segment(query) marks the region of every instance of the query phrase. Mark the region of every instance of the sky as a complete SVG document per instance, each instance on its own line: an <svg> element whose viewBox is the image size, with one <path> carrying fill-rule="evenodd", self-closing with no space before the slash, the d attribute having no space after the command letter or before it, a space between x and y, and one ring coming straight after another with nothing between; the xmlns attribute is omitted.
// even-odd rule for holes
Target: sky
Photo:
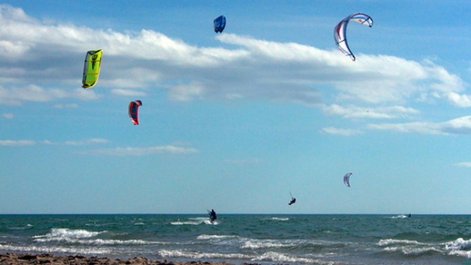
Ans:
<svg viewBox="0 0 471 265"><path fill-rule="evenodd" d="M87 1L29 1L3 0L0 6L0 213L204 213L213 207L218 213L395 214L471 214L471 79L471 20L471 3L466 0L419 0L243 1ZM345 17L359 11L373 17L374 25L370 28L350 22L347 32L349 44L357 59L353 61L338 50L333 39L333 28ZM103 49L102 69L97 85L91 89L80 88L86 51ZM128 103L141 99L140 125L133 126L128 116ZM223 34L213 32L213 19L222 14L228 19ZM350 189L343 184L342 177L352 171ZM289 206L290 193L297 198L296 204Z"/></svg>

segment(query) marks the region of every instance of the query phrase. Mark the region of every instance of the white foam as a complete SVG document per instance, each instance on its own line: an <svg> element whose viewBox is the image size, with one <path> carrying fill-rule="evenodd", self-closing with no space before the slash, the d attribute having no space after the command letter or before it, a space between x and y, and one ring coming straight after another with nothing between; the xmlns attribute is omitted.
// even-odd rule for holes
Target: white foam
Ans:
<svg viewBox="0 0 471 265"><path fill-rule="evenodd" d="M237 236L231 235L211 235L204 234L197 236L197 240L203 240L220 239L230 239L237 238Z"/></svg>
<svg viewBox="0 0 471 265"><path fill-rule="evenodd" d="M401 244L416 245L426 245L425 243L421 243L417 241L413 240L408 240L390 239L381 239L377 244L380 246L385 246Z"/></svg>
<svg viewBox="0 0 471 265"><path fill-rule="evenodd" d="M95 239L88 239L90 240L82 239L75 239L66 238L62 239L36 239L33 241L43 243L47 242L56 241L65 242L71 244L95 245L135 245L156 244L160 242L149 242L142 240L127 240Z"/></svg>
<svg viewBox="0 0 471 265"><path fill-rule="evenodd" d="M202 221L174 221L169 224L173 225L199 225L203 223Z"/></svg>
<svg viewBox="0 0 471 265"><path fill-rule="evenodd" d="M250 239L250 240L245 241L241 248L250 249L273 248L279 248L296 246L297 245L293 242L289 243L283 243L278 240L274 240L266 239L267 240Z"/></svg>
<svg viewBox="0 0 471 265"><path fill-rule="evenodd" d="M395 219L401 219L408 218L408 216L404 215L396 215L398 216L393 216L390 218Z"/></svg>
<svg viewBox="0 0 471 265"><path fill-rule="evenodd" d="M191 251L177 250L161 250L157 252L159 253L159 255L165 258L178 258L201 259L250 259L253 257L248 255L237 253L204 253Z"/></svg>
<svg viewBox="0 0 471 265"><path fill-rule="evenodd" d="M107 254L111 253L111 249L95 248L91 248L69 247L54 247L48 246L50 247L42 246L22 246L4 245L0 244L0 250L13 251L27 252L48 253L66 253L81 254L88 255Z"/></svg>
<svg viewBox="0 0 471 265"><path fill-rule="evenodd" d="M280 253L276 252L267 252L257 257L250 259L253 261L264 261L277 262L298 263L305 263L326 264L332 265L336 263L332 262L325 262L320 260L307 258L299 257L295 257Z"/></svg>
<svg viewBox="0 0 471 265"><path fill-rule="evenodd" d="M157 244L161 242L150 242L142 240L121 240L105 239L93 238L107 231L99 231L101 232L83 230L79 229L76 230L63 228L53 228L50 233L33 237L35 242L45 243L48 242L65 242L71 244L96 245L136 245L153 244Z"/></svg>
<svg viewBox="0 0 471 265"><path fill-rule="evenodd" d="M471 239L467 240L462 239L464 238L459 238L454 241L446 242L445 245L445 249L448 250L450 255L463 256L461 257L471 258Z"/></svg>
<svg viewBox="0 0 471 265"><path fill-rule="evenodd" d="M287 218L281 217L273 217L271 218L270 219L270 220L277 221L289 221L290 219L286 217Z"/></svg>
<svg viewBox="0 0 471 265"><path fill-rule="evenodd" d="M426 253L434 252L438 253L443 254L443 251L436 247L431 247L433 246L427 247L423 247L403 246L397 246L395 247L388 247L384 248L384 251L389 252L399 252L405 255L420 255Z"/></svg>
<svg viewBox="0 0 471 265"><path fill-rule="evenodd" d="M98 232L94 231L90 231L81 229L77 229L57 228L53 228L50 233L44 234L46 235L33 236L33 238L38 239L48 239L51 241L59 241L63 240L74 239L91 238L103 233L107 232L105 231Z"/></svg>

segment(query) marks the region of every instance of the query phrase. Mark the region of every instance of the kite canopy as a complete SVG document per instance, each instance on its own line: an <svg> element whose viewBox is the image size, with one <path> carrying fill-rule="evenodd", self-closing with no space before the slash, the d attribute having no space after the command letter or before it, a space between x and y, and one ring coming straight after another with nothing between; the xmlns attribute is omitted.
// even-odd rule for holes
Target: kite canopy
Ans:
<svg viewBox="0 0 471 265"><path fill-rule="evenodd" d="M139 107L142 106L142 102L139 100L134 101L130 102L129 107L129 117L130 117L133 124L135 125L139 125Z"/></svg>
<svg viewBox="0 0 471 265"><path fill-rule="evenodd" d="M85 59L83 74L82 87L86 89L88 88L92 88L97 82L99 77L101 65L101 60L103 55L103 51L101 49L99 50L92 50L87 52Z"/></svg>
<svg viewBox="0 0 471 265"><path fill-rule="evenodd" d="M337 45L340 51L349 56L354 62L356 58L349 47L346 34L347 26L350 21L353 21L365 26L371 27L373 26L373 22L372 18L368 15L361 13L356 13L345 18L337 24L334 30L334 38Z"/></svg>
<svg viewBox="0 0 471 265"><path fill-rule="evenodd" d="M225 16L222 15L213 20L214 24L214 31L217 33L222 33L224 29L226 24L226 20Z"/></svg>
<svg viewBox="0 0 471 265"><path fill-rule="evenodd" d="M350 176L353 174L349 172L350 173L345 174L343 178L343 180L344 184L348 187L350 187Z"/></svg>

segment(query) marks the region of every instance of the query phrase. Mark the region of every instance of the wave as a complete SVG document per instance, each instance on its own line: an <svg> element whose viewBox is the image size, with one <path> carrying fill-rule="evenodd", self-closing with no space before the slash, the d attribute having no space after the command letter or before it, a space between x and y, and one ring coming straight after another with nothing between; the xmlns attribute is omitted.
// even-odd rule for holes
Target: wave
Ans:
<svg viewBox="0 0 471 265"><path fill-rule="evenodd" d="M246 249L253 249L274 248L279 248L294 247L298 245L297 243L293 242L285 242L285 243L279 240L263 239L265 240L254 239L250 239L246 241L245 241L241 247L241 248Z"/></svg>
<svg viewBox="0 0 471 265"><path fill-rule="evenodd" d="M197 236L197 240L203 240L220 239L229 239L238 238L238 236L232 235L211 235L204 234Z"/></svg>
<svg viewBox="0 0 471 265"><path fill-rule="evenodd" d="M59 241L63 240L72 239L91 238L103 233L108 232L106 231L99 231L101 232L94 231L90 231L82 229L78 229L56 228L52 228L50 233L48 233L44 235L33 236L34 239L44 239L52 241Z"/></svg>
<svg viewBox="0 0 471 265"><path fill-rule="evenodd" d="M445 249L448 250L450 255L455 255L465 257L471 259L471 239L467 240L462 239L464 238L459 238L454 241L446 242L445 245Z"/></svg>
<svg viewBox="0 0 471 265"><path fill-rule="evenodd" d="M440 249L436 247L417 247L401 246L397 246L395 247L388 247L384 248L384 251L389 252L399 252L403 254L408 256L412 255L416 256L425 254L429 253L433 253L444 254L444 252Z"/></svg>
<svg viewBox="0 0 471 265"><path fill-rule="evenodd" d="M328 262L310 258L290 256L282 253L274 252L268 252L258 255L253 255L238 253L209 253L192 251L178 250L161 250L157 253L163 258L172 258L201 259L222 259L226 260L235 259L241 260L260 261L276 262L293 263L304 263L326 265L332 265L336 263L332 262Z"/></svg>
<svg viewBox="0 0 471 265"><path fill-rule="evenodd" d="M36 239L33 241L43 243L55 241L58 242L65 242L71 244L95 245L136 245L157 244L161 242L150 242L142 240L123 240L101 239L92 239L88 240L80 239Z"/></svg>
<svg viewBox="0 0 471 265"><path fill-rule="evenodd" d="M193 251L175 250L161 250L157 252L161 257L166 258L178 258L201 259L251 259L254 257L249 255L238 253L206 253Z"/></svg>
<svg viewBox="0 0 471 265"><path fill-rule="evenodd" d="M46 253L59 253L72 254L95 255L100 255L113 253L110 249L106 249L100 248L101 249L93 248L69 247L64 247L42 246L20 246L6 245L0 244L0 250L9 251L27 252Z"/></svg>
<svg viewBox="0 0 471 265"><path fill-rule="evenodd" d="M151 241L147 241L134 239L128 240L123 240L107 239L93 238L99 235L108 232L106 231L99 231L99 232L80 229L53 228L50 233L44 234L46 235L33 236L34 241L39 243L56 242L63 242L71 244L96 245L136 245L155 244L159 244L162 242Z"/></svg>
<svg viewBox="0 0 471 265"><path fill-rule="evenodd" d="M404 219L409 217L406 215L399 215L390 217L392 219Z"/></svg>
<svg viewBox="0 0 471 265"><path fill-rule="evenodd" d="M399 252L405 255L421 255L431 253L435 253L449 255L459 256L469 258L471 258L471 239L465 241L462 237L455 240L443 243L428 243L420 242L413 240L384 239L382 239L376 244L379 246L384 247L383 250L387 252Z"/></svg>
<svg viewBox="0 0 471 265"><path fill-rule="evenodd" d="M13 227L8 227L9 230L24 230L33 228L33 225L31 224L26 224L25 226Z"/></svg>
<svg viewBox="0 0 471 265"><path fill-rule="evenodd" d="M332 265L336 263L332 262L326 261L321 261L321 260L302 257L298 257L287 255L282 253L274 252L266 252L259 256L251 259L253 260L251 261L265 261L272 262L293 263L310 263L326 265Z"/></svg>
<svg viewBox="0 0 471 265"><path fill-rule="evenodd" d="M169 223L172 225L199 225L203 224L212 225L216 225L220 224L216 221L212 222L207 218L205 217L197 217L193 218L189 218L188 220L183 221L177 220L179 221L173 221Z"/></svg>
<svg viewBox="0 0 471 265"><path fill-rule="evenodd" d="M259 239L242 237L234 235L213 235L204 234L197 236L196 240L205 240L212 245L223 245L228 246L228 245L242 249L256 250L263 249L267 250L286 249L299 249L304 251L307 250L317 251L321 249L328 248L333 249L344 248L346 243L344 242L322 240L306 239Z"/></svg>
<svg viewBox="0 0 471 265"><path fill-rule="evenodd" d="M270 220L277 221L288 221L291 219L287 217L271 217Z"/></svg>
<svg viewBox="0 0 471 265"><path fill-rule="evenodd" d="M382 246L386 246L400 244L406 244L419 245L423 245L426 243L421 243L417 241L413 240L408 240L390 239L381 239L377 244L377 245Z"/></svg>

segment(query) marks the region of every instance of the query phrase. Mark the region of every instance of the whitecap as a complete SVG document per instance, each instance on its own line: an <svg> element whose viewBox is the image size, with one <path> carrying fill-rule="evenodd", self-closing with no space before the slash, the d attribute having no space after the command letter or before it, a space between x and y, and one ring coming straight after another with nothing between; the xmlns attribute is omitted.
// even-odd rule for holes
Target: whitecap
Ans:
<svg viewBox="0 0 471 265"><path fill-rule="evenodd" d="M63 253L78 254L89 255L108 254L112 253L110 249L102 248L91 248L69 247L56 247L48 246L50 247L42 246L22 246L4 245L0 244L0 250L11 251L25 252L48 253Z"/></svg>
<svg viewBox="0 0 471 265"><path fill-rule="evenodd" d="M449 255L453 255L460 256L468 258L471 258L471 239L467 240L464 240L463 238L459 238L454 241L446 242L445 245L445 249L449 251Z"/></svg>
<svg viewBox="0 0 471 265"><path fill-rule="evenodd" d="M376 244L379 246L385 246L401 244L405 244L420 245L425 245L425 243L421 243L417 241L413 240L409 240L391 239L382 239Z"/></svg>
<svg viewBox="0 0 471 265"><path fill-rule="evenodd" d="M403 246L398 246L394 247L388 247L384 248L384 251L389 252L399 252L405 255L419 255L427 253L431 253L433 252L443 254L443 251L438 248L430 246L431 247L423 247Z"/></svg>
<svg viewBox="0 0 471 265"><path fill-rule="evenodd" d="M392 219L401 219L408 218L408 216L406 215L399 215L390 217Z"/></svg>
<svg viewBox="0 0 471 265"><path fill-rule="evenodd" d="M72 239L91 238L103 233L107 232L105 231L101 231L99 232L80 229L55 228L52 228L50 233L48 233L44 235L33 236L33 238L38 239L48 239L51 241L59 241L63 240Z"/></svg>
<svg viewBox="0 0 471 265"><path fill-rule="evenodd" d="M300 257L290 256L282 253L274 252L266 252L261 255L251 259L253 261L264 261L275 262L296 263L311 263L320 264L331 265L336 264L333 262L323 261L315 259Z"/></svg>
<svg viewBox="0 0 471 265"><path fill-rule="evenodd" d="M191 251L177 250L159 250L158 253L161 257L166 258L178 258L201 259L250 259L254 256L251 256L239 253L208 253Z"/></svg>
<svg viewBox="0 0 471 265"><path fill-rule="evenodd" d="M236 238L239 236L229 235L211 235L204 234L197 236L197 240L203 240L220 239L229 239Z"/></svg>
<svg viewBox="0 0 471 265"><path fill-rule="evenodd" d="M204 222L194 221L174 221L169 224L174 225L199 225L203 223Z"/></svg>
<svg viewBox="0 0 471 265"><path fill-rule="evenodd" d="M291 220L287 217L271 217L270 220L277 221L288 221Z"/></svg>
<svg viewBox="0 0 471 265"><path fill-rule="evenodd" d="M266 240L250 239L245 242L244 243L241 248L250 249L272 248L277 248L292 247L297 245L293 242L289 243L283 243L278 240L264 239Z"/></svg>

